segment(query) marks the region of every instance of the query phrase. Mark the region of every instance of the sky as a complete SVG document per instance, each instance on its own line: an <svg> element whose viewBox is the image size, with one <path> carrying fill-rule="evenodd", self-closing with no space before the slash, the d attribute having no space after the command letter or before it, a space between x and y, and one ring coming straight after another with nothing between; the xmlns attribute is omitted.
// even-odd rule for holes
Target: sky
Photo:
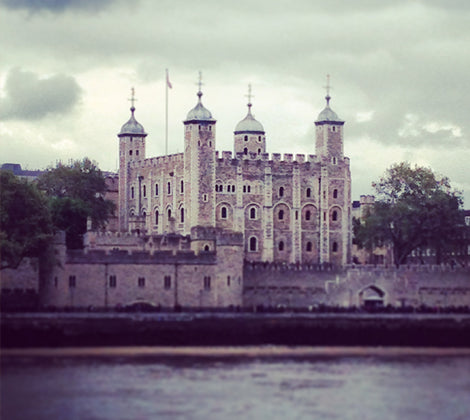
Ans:
<svg viewBox="0 0 470 420"><path fill-rule="evenodd" d="M131 87L135 88L135 116L147 132L147 158L165 154L165 69L169 69L168 112L169 153L183 152L183 120L197 102L198 74L202 72L203 103L217 121L217 151L233 150L233 132L236 124L246 116L248 84L252 85L252 111L267 133L267 152L315 154L314 121L325 105L326 74L330 75L332 108L345 122L344 152L351 160L353 200L373 192L371 183L379 179L392 164L404 161L431 168L437 174L449 177L453 187L463 192L466 208L470 208L470 3L466 0L240 0L236 1L202 0L195 2L183 0L0 0L0 163L20 163L24 169L42 169L62 161L87 157L96 161L102 170L116 171L118 159L118 131L129 118Z"/></svg>

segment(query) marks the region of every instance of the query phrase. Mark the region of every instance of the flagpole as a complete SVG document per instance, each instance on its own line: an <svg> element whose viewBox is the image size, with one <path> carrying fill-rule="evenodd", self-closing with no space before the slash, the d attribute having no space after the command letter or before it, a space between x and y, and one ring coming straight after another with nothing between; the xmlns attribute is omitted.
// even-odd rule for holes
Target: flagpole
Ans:
<svg viewBox="0 0 470 420"><path fill-rule="evenodd" d="M168 82L169 80L168 69L166 69L166 79L165 81L166 91L165 116L165 155L168 155Z"/></svg>

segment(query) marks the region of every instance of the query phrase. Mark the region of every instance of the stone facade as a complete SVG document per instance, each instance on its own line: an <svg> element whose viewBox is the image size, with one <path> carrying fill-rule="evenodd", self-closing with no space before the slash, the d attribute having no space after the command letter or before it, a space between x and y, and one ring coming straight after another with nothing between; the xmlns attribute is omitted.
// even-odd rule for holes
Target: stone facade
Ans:
<svg viewBox="0 0 470 420"><path fill-rule="evenodd" d="M118 136L120 160L119 177L119 232L142 232L152 236L173 233L188 235L193 226L213 227L241 232L244 240L243 258L250 261L348 264L351 259L351 179L349 159L343 155L344 122L330 109L328 95L326 108L320 113L316 121L315 155L266 154L266 136L263 126L253 118L249 102L247 116L237 124L234 133L234 152L216 152L216 121L201 102L202 93L198 91L198 104L189 112L184 124L184 153L152 158L145 158L146 133L134 116L135 108L131 107L132 117L122 128Z"/></svg>

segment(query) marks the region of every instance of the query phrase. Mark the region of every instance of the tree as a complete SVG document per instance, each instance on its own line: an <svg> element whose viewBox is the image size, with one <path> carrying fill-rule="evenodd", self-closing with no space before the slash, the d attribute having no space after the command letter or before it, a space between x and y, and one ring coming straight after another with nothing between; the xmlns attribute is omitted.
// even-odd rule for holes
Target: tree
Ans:
<svg viewBox="0 0 470 420"><path fill-rule="evenodd" d="M103 199L106 192L106 184L104 176L95 163L86 158L80 161L72 161L68 166L60 163L54 168L50 168L39 178L38 185L49 196L53 223L57 228L66 232L67 244L68 248L80 248L82 244L82 236L86 231L88 218L90 217L93 229L98 229L104 227L109 217L113 214L115 206L112 201Z"/></svg>
<svg viewBox="0 0 470 420"><path fill-rule="evenodd" d="M52 238L53 230L47 199L35 184L19 179L12 172L0 170L0 233L1 269L8 268L17 268L24 257L38 257L47 246Z"/></svg>
<svg viewBox="0 0 470 420"><path fill-rule="evenodd" d="M461 236L463 225L462 197L460 193L452 189L448 178L435 175L431 169L417 166L413 168L406 161L391 166L380 180L372 184L377 194L376 200L372 209L362 222L354 224L354 231L358 245L369 249L386 244L393 246L394 261L397 266L406 263L407 258L413 250L422 249L432 249L435 255L437 264L441 263L446 255L451 254L457 245L456 241Z"/></svg>

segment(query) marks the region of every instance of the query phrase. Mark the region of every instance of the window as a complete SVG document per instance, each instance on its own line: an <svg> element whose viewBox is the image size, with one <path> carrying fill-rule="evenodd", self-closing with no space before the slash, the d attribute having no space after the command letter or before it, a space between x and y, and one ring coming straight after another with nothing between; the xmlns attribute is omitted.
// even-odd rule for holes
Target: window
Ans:
<svg viewBox="0 0 470 420"><path fill-rule="evenodd" d="M146 187L147 186L143 185L143 197L146 197Z"/></svg>
<svg viewBox="0 0 470 420"><path fill-rule="evenodd" d="M184 208L181 208L180 211L180 222L183 223L184 223Z"/></svg>
<svg viewBox="0 0 470 420"><path fill-rule="evenodd" d="M338 244L337 242L333 242L332 248L332 252L336 253L337 251L338 253Z"/></svg>
<svg viewBox="0 0 470 420"><path fill-rule="evenodd" d="M312 242L307 242L306 249L307 252L311 252L312 250Z"/></svg>
<svg viewBox="0 0 470 420"><path fill-rule="evenodd" d="M235 192L235 185L232 185L232 193Z"/></svg>
<svg viewBox="0 0 470 420"><path fill-rule="evenodd" d="M211 277L209 276L205 276L204 279L204 290L210 290L211 288Z"/></svg>
<svg viewBox="0 0 470 420"><path fill-rule="evenodd" d="M170 194L171 194L171 182L168 182L167 185L167 193Z"/></svg>
<svg viewBox="0 0 470 420"><path fill-rule="evenodd" d="M280 241L278 245L278 247L279 251L283 251L284 249L284 242L282 241Z"/></svg>
<svg viewBox="0 0 470 420"><path fill-rule="evenodd" d="M251 187L249 184L247 187L247 192L250 193L251 193Z"/></svg>
<svg viewBox="0 0 470 420"><path fill-rule="evenodd" d="M279 210L278 214L278 218L279 220L283 220L284 218L284 210L282 209L280 210Z"/></svg>
<svg viewBox="0 0 470 420"><path fill-rule="evenodd" d="M248 141L248 137L246 134L244 137L244 141Z"/></svg>
<svg viewBox="0 0 470 420"><path fill-rule="evenodd" d="M156 184L155 185L155 195L158 196L159 192L159 187L158 183Z"/></svg>
<svg viewBox="0 0 470 420"><path fill-rule="evenodd" d="M133 152L132 150L129 150L129 155L132 156Z"/></svg>
<svg viewBox="0 0 470 420"><path fill-rule="evenodd" d="M333 191L333 198L337 198L338 196L338 191L339 190L335 189Z"/></svg>
<svg viewBox="0 0 470 420"><path fill-rule="evenodd" d="M306 197L309 198L311 197L311 188L307 188L306 191Z"/></svg>
<svg viewBox="0 0 470 420"><path fill-rule="evenodd" d="M332 219L333 221L337 221L338 217L338 213L335 209L332 213Z"/></svg>
<svg viewBox="0 0 470 420"><path fill-rule="evenodd" d="M255 237L251 237L249 241L249 250L252 251L257 251L257 238Z"/></svg>
<svg viewBox="0 0 470 420"><path fill-rule="evenodd" d="M231 281L231 277L229 276L227 276L227 286L230 287Z"/></svg>
<svg viewBox="0 0 470 420"><path fill-rule="evenodd" d="M157 209L155 212L155 225L158 225L159 221L159 212Z"/></svg>
<svg viewBox="0 0 470 420"><path fill-rule="evenodd" d="M183 193L184 193L184 182L185 181L181 180L180 185L180 192Z"/></svg>
<svg viewBox="0 0 470 420"><path fill-rule="evenodd" d="M216 183L215 187L215 191L218 192L219 191L219 187Z"/></svg>
<svg viewBox="0 0 470 420"><path fill-rule="evenodd" d="M295 213L295 220L298 220L299 213L297 210Z"/></svg>
<svg viewBox="0 0 470 420"><path fill-rule="evenodd" d="M251 207L250 210L250 219L256 219L256 209L255 207Z"/></svg>
<svg viewBox="0 0 470 420"><path fill-rule="evenodd" d="M164 276L164 288L168 290L169 289L171 289L171 276Z"/></svg>
<svg viewBox="0 0 470 420"><path fill-rule="evenodd" d="M143 288L145 287L145 278L143 277L139 277L138 280L138 287Z"/></svg>
<svg viewBox="0 0 470 420"><path fill-rule="evenodd" d="M324 212L323 215L323 221L326 221L326 212Z"/></svg>
<svg viewBox="0 0 470 420"><path fill-rule="evenodd" d="M54 287L57 288L58 286L58 277L54 277Z"/></svg>
<svg viewBox="0 0 470 420"><path fill-rule="evenodd" d="M207 194L203 194L203 201L206 202L208 201L208 197Z"/></svg>
<svg viewBox="0 0 470 420"><path fill-rule="evenodd" d="M69 275L69 288L75 288L76 286L76 277L75 275L71 275L70 277Z"/></svg>
<svg viewBox="0 0 470 420"><path fill-rule="evenodd" d="M243 188L243 193L247 193L246 192L247 188L246 190L246 185L244 185Z"/></svg>
<svg viewBox="0 0 470 420"><path fill-rule="evenodd" d="M221 217L222 219L226 219L227 217L227 209L224 205L221 209Z"/></svg>
<svg viewBox="0 0 470 420"><path fill-rule="evenodd" d="M170 220L172 215L171 209L168 209L167 213L168 215L168 220Z"/></svg>
<svg viewBox="0 0 470 420"><path fill-rule="evenodd" d="M305 218L308 222L311 218L311 211L309 210L307 210L305 214Z"/></svg>
<svg viewBox="0 0 470 420"><path fill-rule="evenodd" d="M258 155L262 154L261 153L261 149L259 147L258 149Z"/></svg>
<svg viewBox="0 0 470 420"><path fill-rule="evenodd" d="M117 284L117 280L116 275L111 275L109 278L109 287L112 288L116 288Z"/></svg>
<svg viewBox="0 0 470 420"><path fill-rule="evenodd" d="M136 150L136 156L140 155L139 154L139 150Z"/></svg>
<svg viewBox="0 0 470 420"><path fill-rule="evenodd" d="M131 187L131 197L133 200L134 196L134 187Z"/></svg>
<svg viewBox="0 0 470 420"><path fill-rule="evenodd" d="M258 142L261 142L261 136L258 136Z"/></svg>
<svg viewBox="0 0 470 420"><path fill-rule="evenodd" d="M210 248L209 245L206 244L204 247L204 251L208 252L209 250L210 252Z"/></svg>
<svg viewBox="0 0 470 420"><path fill-rule="evenodd" d="M280 187L279 190L279 197L283 197L284 195L284 187Z"/></svg>
<svg viewBox="0 0 470 420"><path fill-rule="evenodd" d="M246 155L248 154L248 150L245 146L243 153Z"/></svg>

